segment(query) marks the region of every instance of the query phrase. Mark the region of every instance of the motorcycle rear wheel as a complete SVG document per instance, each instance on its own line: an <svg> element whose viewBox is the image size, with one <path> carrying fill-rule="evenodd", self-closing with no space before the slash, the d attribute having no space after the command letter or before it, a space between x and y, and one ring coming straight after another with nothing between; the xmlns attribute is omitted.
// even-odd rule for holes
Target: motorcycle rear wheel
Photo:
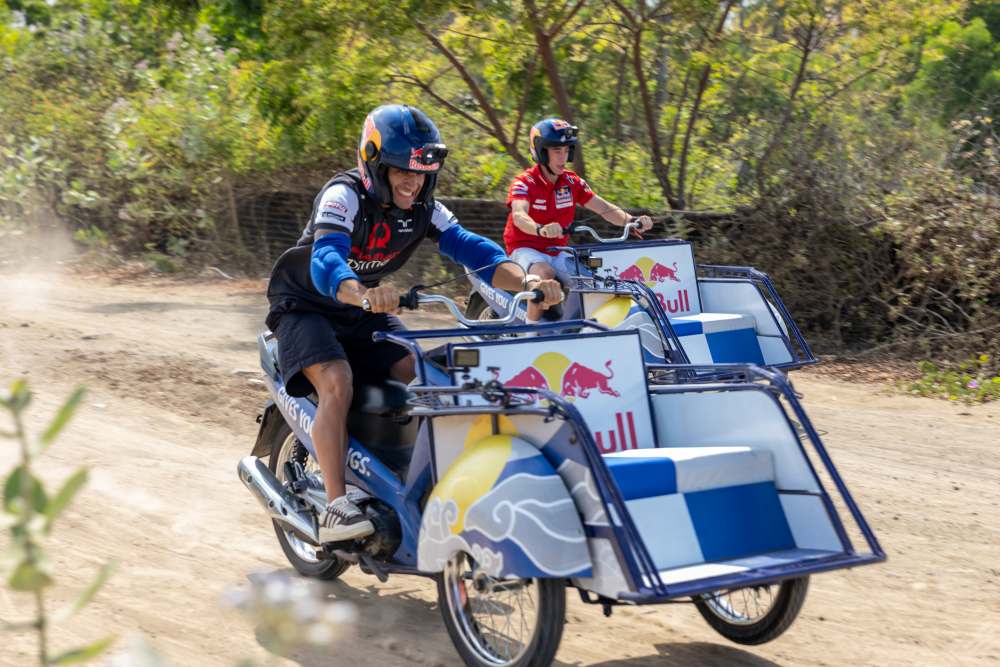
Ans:
<svg viewBox="0 0 1000 667"><path fill-rule="evenodd" d="M718 591L712 594L695 598L694 602L706 622L721 635L733 642L745 645L758 645L771 641L785 632L796 618L804 602L808 586L809 576L786 580L779 584Z"/></svg>
<svg viewBox="0 0 1000 667"><path fill-rule="evenodd" d="M276 535L280 546L289 562L301 575L322 580L335 580L350 567L350 563L336 557L317 557L317 548L297 536L291 531L277 522L273 522ZM282 420L281 424L273 430L269 461L269 469L281 482L285 482L284 463L290 460L298 440L287 423ZM308 469L311 457L304 467Z"/></svg>
<svg viewBox="0 0 1000 667"><path fill-rule="evenodd" d="M438 580L438 602L449 636L466 665L470 667L548 667L553 661L561 640L565 621L565 581L561 579L497 579L480 572L469 554L460 553L448 563Z"/></svg>

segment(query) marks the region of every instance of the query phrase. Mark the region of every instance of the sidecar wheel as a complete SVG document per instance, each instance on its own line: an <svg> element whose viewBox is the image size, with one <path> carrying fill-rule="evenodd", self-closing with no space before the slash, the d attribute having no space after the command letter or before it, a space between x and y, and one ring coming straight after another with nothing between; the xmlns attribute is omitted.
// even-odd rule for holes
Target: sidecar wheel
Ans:
<svg viewBox="0 0 1000 667"><path fill-rule="evenodd" d="M706 622L721 635L734 642L746 645L757 645L771 641L785 632L797 616L804 602L808 586L809 577L802 577L784 581L779 584L718 591L694 599L695 604Z"/></svg>
<svg viewBox="0 0 1000 667"><path fill-rule="evenodd" d="M496 579L479 571L470 555L460 553L450 562L438 579L438 601L445 624L453 643L466 665L470 667L548 667L553 661L560 643L565 621L565 581L561 579Z"/></svg>
<svg viewBox="0 0 1000 667"><path fill-rule="evenodd" d="M289 562L300 575L323 580L334 580L350 567L350 563L335 557L329 558L319 558L315 547L301 539L277 522L273 522L278 541ZM282 420L280 424L273 432L269 461L269 469L280 481L285 482L284 463L289 460L298 441L290 427ZM306 464L307 472L310 464L316 465L310 458Z"/></svg>

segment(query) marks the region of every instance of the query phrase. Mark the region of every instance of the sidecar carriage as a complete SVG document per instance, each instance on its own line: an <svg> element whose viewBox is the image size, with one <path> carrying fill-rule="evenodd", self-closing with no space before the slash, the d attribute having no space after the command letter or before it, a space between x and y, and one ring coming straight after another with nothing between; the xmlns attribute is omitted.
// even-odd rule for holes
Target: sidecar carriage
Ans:
<svg viewBox="0 0 1000 667"><path fill-rule="evenodd" d="M775 368L792 369L817 362L815 357L767 275L750 267L695 265L692 243L675 239L635 241L601 239L586 226L575 229L593 233L598 243L559 248L575 255L576 276L559 276L569 292L564 312L566 318L592 319L613 329L640 329L646 360L653 363L695 364L746 363ZM509 295L488 286L473 274L468 314L478 317L490 312L505 316L509 311Z"/></svg>
<svg viewBox="0 0 1000 667"><path fill-rule="evenodd" d="M379 528L375 536L349 544L321 544L316 540L314 488L323 486L309 460L315 455L310 436L315 403L287 395L274 356L274 340L261 338L262 360L275 401L265 411L254 455L271 455L271 470L253 455L240 462L240 477L268 510L287 555L300 572L332 579L353 563L382 578L396 572L435 577L445 626L466 665L548 666L554 658L563 631L566 585L577 589L584 602L602 605L607 614L616 606L692 601L711 626L732 641L753 645L774 639L788 628L802 605L810 575L882 561L884 554L783 374L748 365L729 367L729 381L650 386L638 332L578 320L533 327L549 336L485 338L529 327L483 326L471 340L468 329L379 333L376 338L404 345L415 354L418 377L403 405L388 387L366 389L352 413L367 415L365 427L350 428L347 480L373 497L362 506ZM805 437L798 436L791 418L801 423Z"/></svg>

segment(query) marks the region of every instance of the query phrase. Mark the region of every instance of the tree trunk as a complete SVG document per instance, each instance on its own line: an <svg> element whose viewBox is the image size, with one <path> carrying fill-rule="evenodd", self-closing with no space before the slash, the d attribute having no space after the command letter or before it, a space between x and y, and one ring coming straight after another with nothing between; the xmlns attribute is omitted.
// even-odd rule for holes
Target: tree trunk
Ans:
<svg viewBox="0 0 1000 667"><path fill-rule="evenodd" d="M552 47L550 35L545 32L544 27L540 19L534 0L525 0L525 5L528 11L538 49L542 58L542 62L560 113L564 120L575 125L575 115L564 83L559 73L558 66ZM582 146L577 145L575 153L574 169L581 177L585 178L586 170Z"/></svg>

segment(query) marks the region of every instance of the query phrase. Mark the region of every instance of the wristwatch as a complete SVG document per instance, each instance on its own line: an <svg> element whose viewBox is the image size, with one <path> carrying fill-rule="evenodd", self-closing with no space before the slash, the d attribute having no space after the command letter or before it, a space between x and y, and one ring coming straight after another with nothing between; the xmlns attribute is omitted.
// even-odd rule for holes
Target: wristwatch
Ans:
<svg viewBox="0 0 1000 667"><path fill-rule="evenodd" d="M541 231L543 227L544 226L537 222L535 223L536 229L536 235L540 237L542 236Z"/></svg>
<svg viewBox="0 0 1000 667"><path fill-rule="evenodd" d="M526 291L528 288L528 283L532 281L540 282L542 279L541 277L535 274L529 274L531 273L525 275L523 282L523 287Z"/></svg>

